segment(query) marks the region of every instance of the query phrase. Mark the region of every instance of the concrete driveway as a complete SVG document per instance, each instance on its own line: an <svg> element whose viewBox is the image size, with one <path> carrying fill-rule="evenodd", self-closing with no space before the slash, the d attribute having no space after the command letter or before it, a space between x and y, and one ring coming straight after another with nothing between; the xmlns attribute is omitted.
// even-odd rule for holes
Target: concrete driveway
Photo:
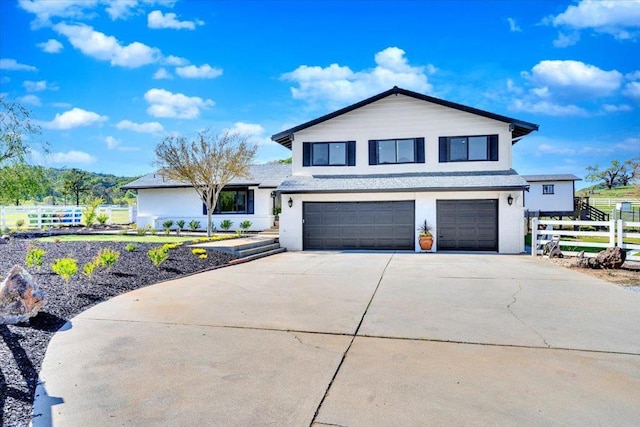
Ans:
<svg viewBox="0 0 640 427"><path fill-rule="evenodd" d="M52 339L41 372L41 383L36 392L34 425L84 426L89 425L268 425L279 426L480 425L638 425L640 411L640 294L527 256L390 253L323 253L288 253L144 288L118 297L82 313Z"/></svg>

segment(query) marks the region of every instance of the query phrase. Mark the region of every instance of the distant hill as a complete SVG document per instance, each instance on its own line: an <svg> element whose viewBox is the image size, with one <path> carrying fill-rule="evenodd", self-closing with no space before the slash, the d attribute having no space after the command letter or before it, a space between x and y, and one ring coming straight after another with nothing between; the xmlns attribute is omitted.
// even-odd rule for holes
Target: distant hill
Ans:
<svg viewBox="0 0 640 427"><path fill-rule="evenodd" d="M591 198L634 199L640 199L640 185L636 184L637 185L623 186L615 187L611 189L602 188L598 186L594 186L576 191L576 196L582 197L587 196Z"/></svg>

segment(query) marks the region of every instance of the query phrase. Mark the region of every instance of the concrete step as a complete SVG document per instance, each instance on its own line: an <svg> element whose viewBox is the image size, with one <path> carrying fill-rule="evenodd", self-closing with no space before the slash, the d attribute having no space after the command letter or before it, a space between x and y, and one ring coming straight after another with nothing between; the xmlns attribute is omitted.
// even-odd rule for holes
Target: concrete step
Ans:
<svg viewBox="0 0 640 427"><path fill-rule="evenodd" d="M282 248L278 247L280 248L269 250L269 251L257 253L249 256L233 260L228 264L233 265L251 261L257 259L284 252L286 251L286 248Z"/></svg>
<svg viewBox="0 0 640 427"><path fill-rule="evenodd" d="M235 251L237 255L241 257L245 257L253 255L262 252L266 252L271 250L280 248L279 243L270 243L272 244L267 244L253 247Z"/></svg>

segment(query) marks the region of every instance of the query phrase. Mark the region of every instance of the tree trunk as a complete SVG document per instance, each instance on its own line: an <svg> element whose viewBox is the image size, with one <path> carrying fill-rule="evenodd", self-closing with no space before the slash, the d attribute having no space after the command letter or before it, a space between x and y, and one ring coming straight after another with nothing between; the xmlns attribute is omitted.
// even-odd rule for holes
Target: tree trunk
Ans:
<svg viewBox="0 0 640 427"><path fill-rule="evenodd" d="M76 194L76 206L79 206L79 199L80 195L78 191Z"/></svg>
<svg viewBox="0 0 640 427"><path fill-rule="evenodd" d="M210 206L207 206L207 237L211 237L212 235L212 222L211 224L212 218L212 211Z"/></svg>

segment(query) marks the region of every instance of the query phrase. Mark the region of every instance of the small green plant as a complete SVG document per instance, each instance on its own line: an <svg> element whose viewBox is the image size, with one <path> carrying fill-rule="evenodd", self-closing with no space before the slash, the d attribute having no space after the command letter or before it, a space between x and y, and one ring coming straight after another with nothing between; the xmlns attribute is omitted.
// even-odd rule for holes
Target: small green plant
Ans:
<svg viewBox="0 0 640 427"><path fill-rule="evenodd" d="M130 243L125 246L125 250L128 252L134 252L137 248L135 244Z"/></svg>
<svg viewBox="0 0 640 427"><path fill-rule="evenodd" d="M150 249L147 254L148 257L152 262L155 267L159 268L160 265L168 259L168 249L162 246L161 246Z"/></svg>
<svg viewBox="0 0 640 427"><path fill-rule="evenodd" d="M50 265L52 270L55 273L67 282L74 276L78 273L78 269L77 260L72 258L63 258L59 259L56 259L54 263Z"/></svg>
<svg viewBox="0 0 640 427"><path fill-rule="evenodd" d="M167 220L162 223L164 231L167 235L170 234L171 228L174 224L174 221L172 220Z"/></svg>
<svg viewBox="0 0 640 427"><path fill-rule="evenodd" d="M40 269L43 263L43 258L46 252L42 249L34 246L34 247L29 248L25 260L25 262L28 267Z"/></svg>
<svg viewBox="0 0 640 427"><path fill-rule="evenodd" d="M282 211L281 207L277 206L279 207L274 207L273 210L273 214L274 216L278 216Z"/></svg>
<svg viewBox="0 0 640 427"><path fill-rule="evenodd" d="M105 213L101 213L96 217L97 221L100 225L106 225L109 219L109 216Z"/></svg>
<svg viewBox="0 0 640 427"><path fill-rule="evenodd" d="M206 254L201 254L203 255L199 255L199 259L207 259L208 255Z"/></svg>
<svg viewBox="0 0 640 427"><path fill-rule="evenodd" d="M197 231L199 228L200 230L201 225L200 221L195 220L191 220L188 225L191 231Z"/></svg>
<svg viewBox="0 0 640 427"><path fill-rule="evenodd" d="M96 197L88 201L87 205L83 211L83 217L85 226L90 227L96 222L98 215L98 209L101 204L104 203L104 200Z"/></svg>
<svg viewBox="0 0 640 427"><path fill-rule="evenodd" d="M83 265L82 274L86 277L90 279L92 279L95 270L97 266L95 262L93 261L89 261L91 262L88 262Z"/></svg>
<svg viewBox="0 0 640 427"><path fill-rule="evenodd" d="M136 228L136 233L141 236L145 235L147 232L147 228Z"/></svg>
<svg viewBox="0 0 640 427"><path fill-rule="evenodd" d="M251 227L252 223L251 221L246 220L242 222L241 222L239 226L243 233L244 232L245 232Z"/></svg>
<svg viewBox="0 0 640 427"><path fill-rule="evenodd" d="M230 220L226 219L220 222L220 228L225 231L228 231L231 227L233 224L234 223Z"/></svg>
<svg viewBox="0 0 640 427"><path fill-rule="evenodd" d="M177 235L180 235L181 230L183 230L185 225L185 220L180 219L182 220L176 220L177 230L176 228Z"/></svg>
<svg viewBox="0 0 640 427"><path fill-rule="evenodd" d="M21 228L24 224L25 223L24 219L19 219L17 220L16 220L15 224L17 229L21 229Z"/></svg>
<svg viewBox="0 0 640 427"><path fill-rule="evenodd" d="M120 251L115 251L110 248L104 248L99 251L97 255L94 259L94 263L98 266L105 269L110 270L115 264L119 258L120 254Z"/></svg>
<svg viewBox="0 0 640 427"><path fill-rule="evenodd" d="M195 248L193 249L192 250L192 254L199 256L207 253L207 250L202 248Z"/></svg>

